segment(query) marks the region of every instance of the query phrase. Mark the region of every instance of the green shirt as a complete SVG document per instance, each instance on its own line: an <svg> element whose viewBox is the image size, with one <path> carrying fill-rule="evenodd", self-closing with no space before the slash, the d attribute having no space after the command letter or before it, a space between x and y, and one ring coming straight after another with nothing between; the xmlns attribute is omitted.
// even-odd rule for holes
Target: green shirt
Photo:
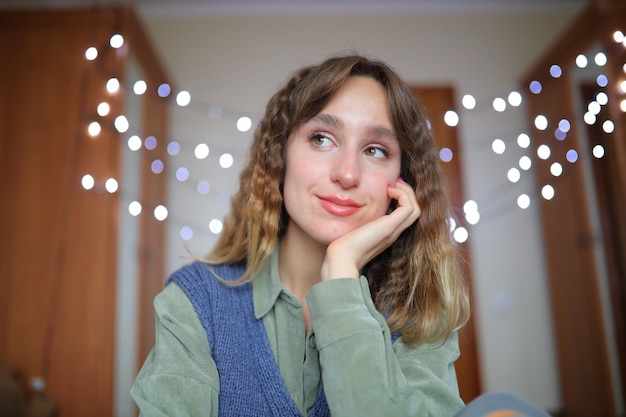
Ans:
<svg viewBox="0 0 626 417"><path fill-rule="evenodd" d="M313 326L306 334L301 303L283 287L278 277L278 249L253 282L253 298L256 317L262 320L278 367L293 401L303 415L307 415L315 402L321 379L332 416L431 416L442 417L451 416L464 406L460 398L453 362L459 357L457 334L440 343L412 346L404 344L401 337L392 346L389 329L384 318L374 307L365 277L332 280L315 285L306 298ZM218 416L219 375L211 355L206 333L193 307L182 290L175 284L170 284L155 298L156 326L156 342L131 388L131 394L144 417L173 416Z"/></svg>

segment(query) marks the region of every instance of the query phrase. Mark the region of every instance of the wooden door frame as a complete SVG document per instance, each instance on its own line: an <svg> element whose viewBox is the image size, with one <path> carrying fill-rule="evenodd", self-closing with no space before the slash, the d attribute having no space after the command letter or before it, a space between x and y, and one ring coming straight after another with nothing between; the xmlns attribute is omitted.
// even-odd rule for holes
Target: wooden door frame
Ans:
<svg viewBox="0 0 626 417"><path fill-rule="evenodd" d="M462 207L465 201L462 177L463 168L460 156L462 152L458 138L457 128L449 126L444 122L444 113L449 110L456 110L455 92L452 86L445 85L437 86L431 85L427 86L413 86L412 91L423 107L431 124L431 128L436 146L440 149L445 147L452 151L453 157L449 162L442 162L441 166L449 197L454 212L462 212ZM459 340L461 355L455 365L462 399L468 403L482 393L479 362L475 330L475 315L471 314L468 324L459 332ZM473 282L470 264L470 243L467 241L458 245L463 260L462 271L468 283L471 291ZM469 227L464 217L455 220L459 226Z"/></svg>
<svg viewBox="0 0 626 417"><path fill-rule="evenodd" d="M612 328L606 321L603 309L603 298L595 248L597 241L591 222L585 171L581 163L561 162L567 168L567 177L560 180L555 198L541 202L541 208L554 319L564 417L586 415L617 416L617 397L626 397L626 326L624 316L626 309L625 279L626 259L622 256L606 260L610 268L614 265L613 271L609 270L610 302L612 306ZM613 31L626 29L626 7L621 0L601 0L589 5L522 80L522 87L527 88L531 81L539 81L543 87L540 95L531 94L527 99L528 122L533 127L535 115L542 114L554 123L562 119L573 121L579 120L583 114L577 114L577 91L573 91L569 74L556 78L550 76L551 65L558 65L565 70L573 64L578 54L587 52L596 45L601 45L608 59L606 74L613 83L623 75L621 66L626 58L623 46L613 41ZM623 215L626 205L626 116L619 109L620 96L616 89L608 88L609 101L607 108L615 124L615 130L605 146L606 154L602 162L610 173L600 185L599 194L611 196L600 211L600 223L610 224L612 246L623 250L626 246L626 220ZM585 148L584 132L577 131L576 124L572 123L573 127L564 141L554 141L553 130L533 130L533 148L547 143L552 149L552 155L564 155L571 148L581 153ZM535 163L538 188L554 180L548 170L554 159ZM612 338L607 337L607 330L615 335L615 346L619 367L613 366L609 352ZM611 372L617 372L621 391L615 386ZM608 216L608 213L622 213L617 216Z"/></svg>

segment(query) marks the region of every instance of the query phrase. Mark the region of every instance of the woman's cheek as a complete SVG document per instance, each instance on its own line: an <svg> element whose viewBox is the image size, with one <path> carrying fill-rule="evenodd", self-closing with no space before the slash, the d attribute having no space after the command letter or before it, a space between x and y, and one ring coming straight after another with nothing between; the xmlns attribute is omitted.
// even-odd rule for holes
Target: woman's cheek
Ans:
<svg viewBox="0 0 626 417"><path fill-rule="evenodd" d="M385 183L384 190L381 191L381 195L384 195L384 198L382 199L383 203L381 206L380 211L380 215L384 215L387 214L392 211L394 203L394 202L393 198L389 195L389 188L395 186L391 183Z"/></svg>

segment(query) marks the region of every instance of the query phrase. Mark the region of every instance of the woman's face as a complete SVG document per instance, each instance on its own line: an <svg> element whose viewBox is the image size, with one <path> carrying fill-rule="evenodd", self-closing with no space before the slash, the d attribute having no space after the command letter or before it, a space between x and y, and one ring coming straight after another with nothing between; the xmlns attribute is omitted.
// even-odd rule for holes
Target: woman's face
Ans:
<svg viewBox="0 0 626 417"><path fill-rule="evenodd" d="M390 202L387 192L387 186L396 182L401 169L401 150L390 119L386 94L383 86L372 78L363 76L352 76L335 94L318 114L290 135L286 151L286 166L283 193L285 206L290 218L286 234L297 234L326 245L348 232L387 213Z"/></svg>

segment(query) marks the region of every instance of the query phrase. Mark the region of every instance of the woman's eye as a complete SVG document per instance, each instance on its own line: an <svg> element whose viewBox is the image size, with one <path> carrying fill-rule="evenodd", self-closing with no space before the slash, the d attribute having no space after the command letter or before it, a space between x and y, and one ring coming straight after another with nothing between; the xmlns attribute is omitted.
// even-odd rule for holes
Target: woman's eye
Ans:
<svg viewBox="0 0 626 417"><path fill-rule="evenodd" d="M389 154L385 149L380 147L372 146L373 147L368 147L365 151L365 153L369 156L376 158L384 158L388 156Z"/></svg>
<svg viewBox="0 0 626 417"><path fill-rule="evenodd" d="M309 140L315 145L321 147L326 147L331 145L332 143L330 138L324 134L322 133L318 132L314 133L309 136Z"/></svg>

